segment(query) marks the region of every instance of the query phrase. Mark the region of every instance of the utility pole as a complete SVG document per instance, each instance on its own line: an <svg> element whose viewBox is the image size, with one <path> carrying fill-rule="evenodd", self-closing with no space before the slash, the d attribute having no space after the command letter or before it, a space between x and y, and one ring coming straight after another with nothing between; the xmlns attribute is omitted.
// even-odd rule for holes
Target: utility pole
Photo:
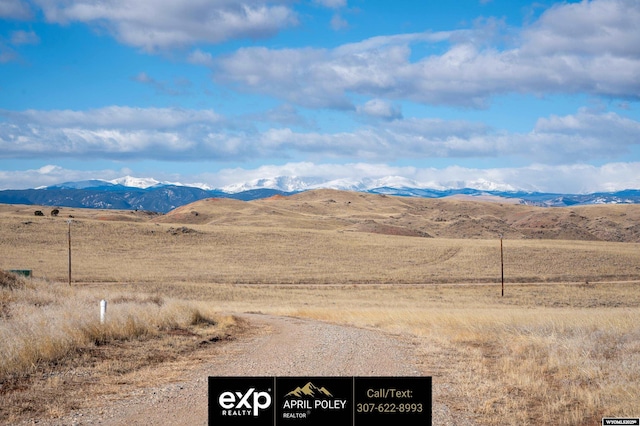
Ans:
<svg viewBox="0 0 640 426"><path fill-rule="evenodd" d="M503 237L501 233L500 238L500 244L501 264L501 275L502 291L501 295L503 298L504 294L504 270L503 251Z"/></svg>
<svg viewBox="0 0 640 426"><path fill-rule="evenodd" d="M68 221L67 219L68 227L68 281L70 287L71 285L72 278L71 257L71 225L72 221L70 218Z"/></svg>

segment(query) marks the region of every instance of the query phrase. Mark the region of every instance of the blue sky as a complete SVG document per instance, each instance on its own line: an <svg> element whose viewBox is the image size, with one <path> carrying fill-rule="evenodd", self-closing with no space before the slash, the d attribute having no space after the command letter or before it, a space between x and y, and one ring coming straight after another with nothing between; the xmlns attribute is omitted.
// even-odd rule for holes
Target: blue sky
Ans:
<svg viewBox="0 0 640 426"><path fill-rule="evenodd" d="M437 188L468 187L578 193L640 188L640 2L633 0L598 0L574 2L491 0L432 1L294 0L0 0L0 189L22 189L84 179L113 179L128 175L218 188L255 179L288 176L352 180L401 176L421 186Z"/></svg>

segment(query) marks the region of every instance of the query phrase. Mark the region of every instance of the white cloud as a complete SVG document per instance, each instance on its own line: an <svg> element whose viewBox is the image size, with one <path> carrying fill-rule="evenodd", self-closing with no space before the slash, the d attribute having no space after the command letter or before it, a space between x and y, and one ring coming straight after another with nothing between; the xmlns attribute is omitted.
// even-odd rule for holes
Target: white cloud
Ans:
<svg viewBox="0 0 640 426"><path fill-rule="evenodd" d="M577 135L581 137L596 137L602 139L608 139L613 143L627 146L639 143L638 138L640 134L640 122L624 117L612 112L593 111L587 108L581 108L575 115L559 116L553 115L547 118L539 118L535 126L535 132L573 135Z"/></svg>
<svg viewBox="0 0 640 426"><path fill-rule="evenodd" d="M0 64L10 62L15 60L19 57L15 51L0 40Z"/></svg>
<svg viewBox="0 0 640 426"><path fill-rule="evenodd" d="M132 78L135 81L152 87L156 92L173 96L183 95L188 93L188 89L191 85L191 82L187 78L176 79L172 82L163 81L157 80L149 75L145 72L141 72Z"/></svg>
<svg viewBox="0 0 640 426"><path fill-rule="evenodd" d="M20 56L15 49L22 45L34 45L40 42L38 35L32 31L27 31L19 30L11 32L10 37L5 41L0 35L0 63L5 63L20 60ZM3 19L3 6L0 2L0 19Z"/></svg>
<svg viewBox="0 0 640 426"><path fill-rule="evenodd" d="M235 121L221 116L210 110L195 110L172 108L137 108L112 106L88 111L57 110L49 111L26 110L22 112L0 111L5 120L0 123L0 158L66 157L71 158L143 158L174 161L210 160L217 161L305 157L316 159L365 159L369 161L440 158L500 158L504 161L515 158L549 164L557 164L622 159L639 143L640 122L616 114L582 109L571 115L540 118L534 129L526 133L514 133L470 121L423 118L381 120L348 132L327 133L295 131L282 125L288 123L301 126L306 124L293 108L284 106L253 118L279 124L262 131L248 127L239 127ZM391 117L399 113L390 106L379 100L364 106L368 113Z"/></svg>
<svg viewBox="0 0 640 426"><path fill-rule="evenodd" d="M345 7L347 5L347 1L345 0L314 0L314 2L322 6L334 9Z"/></svg>
<svg viewBox="0 0 640 426"><path fill-rule="evenodd" d="M561 3L553 6L543 14L537 22L523 32L523 52L537 55L584 55L638 58L640 54L640 28L638 24L640 17L640 6L636 0L595 0L576 3Z"/></svg>
<svg viewBox="0 0 640 426"><path fill-rule="evenodd" d="M81 22L104 28L123 44L139 47L150 52L162 49L186 46L199 42L216 43L239 38L260 38L273 35L283 28L298 24L296 14L287 5L287 1L246 0L239 2L228 0L190 0L186 1L164 0L139 0L132 2L125 0L111 0L103 2L96 2L92 0L33 0L41 7L47 21L63 24L71 22Z"/></svg>
<svg viewBox="0 0 640 426"><path fill-rule="evenodd" d="M107 180L121 177L132 171L126 169L114 170L76 170L66 169L57 165L48 164L37 169L18 170L12 171L0 170L0 190L9 189L25 189L56 185L61 183L73 181L80 181L94 179L103 179Z"/></svg>
<svg viewBox="0 0 640 426"><path fill-rule="evenodd" d="M31 19L33 14L27 2L20 0L4 0L0 2L0 18L27 20Z"/></svg>
<svg viewBox="0 0 640 426"><path fill-rule="evenodd" d="M196 49L188 55L187 60L190 63L197 65L202 65L210 67L214 65L213 57L210 53L204 52L200 49Z"/></svg>
<svg viewBox="0 0 640 426"><path fill-rule="evenodd" d="M271 50L261 47L239 49L236 53L216 62L214 69L221 71L215 77L222 83L235 84L239 90L247 90L269 94L279 98L284 98L293 103L309 107L324 107L328 106L341 109L353 109L350 101L344 97L344 89L338 75L329 65L327 59L328 51L320 49L293 49Z"/></svg>
<svg viewBox="0 0 640 426"><path fill-rule="evenodd" d="M11 44L15 45L36 44L40 43L40 39L35 32L31 31L24 31L20 30L18 31L14 31L11 36Z"/></svg>
<svg viewBox="0 0 640 426"><path fill-rule="evenodd" d="M347 21L339 14L334 14L331 19L330 24L331 28L336 31L341 30L343 30L349 27L349 25Z"/></svg>
<svg viewBox="0 0 640 426"><path fill-rule="evenodd" d="M373 99L368 101L363 105L355 107L358 113L387 120L402 119L402 115L400 107L392 105L384 100L378 99Z"/></svg>
<svg viewBox="0 0 640 426"><path fill-rule="evenodd" d="M263 47L245 48L218 60L213 68L218 81L236 83L240 89L266 94L309 107L354 108L349 97L354 94L376 98L403 99L428 104L485 107L492 96L508 93L525 93L539 95L561 93L586 93L600 96L640 99L640 42L640 2L629 0L594 0L555 6L544 12L538 20L518 33L491 19L478 22L474 28L462 31L408 34L377 37L331 49L267 49ZM412 58L412 47L417 43L439 44L448 43L445 53ZM509 41L507 49L487 44L500 38L496 32L507 32Z"/></svg>
<svg viewBox="0 0 640 426"><path fill-rule="evenodd" d="M155 129L172 128L191 124L204 123L213 124L218 123L224 119L212 110L197 110L178 108L144 108L121 106L111 106L102 108L84 111L70 110L52 110L48 111L36 110L28 110L19 112L0 110L0 116L5 116L16 124L34 124L53 129L66 127L87 128Z"/></svg>
<svg viewBox="0 0 640 426"><path fill-rule="evenodd" d="M284 104L261 113L245 115L241 117L242 121L247 120L251 122L256 121L271 123L282 126L288 126L308 128L316 127L315 123L311 120L303 116L292 106L288 104Z"/></svg>
<svg viewBox="0 0 640 426"><path fill-rule="evenodd" d="M594 111L584 108L579 110L577 114L562 116L553 116L546 118L541 118L537 121L534 131L524 137L523 143L531 143L531 154L539 153L538 160L552 162L566 161L572 158L574 162L598 159L612 159L624 157L634 145L640 145L640 122L612 113Z"/></svg>
<svg viewBox="0 0 640 426"><path fill-rule="evenodd" d="M189 159L225 157L231 155L249 155L246 153L228 149L228 141L233 139L231 132L219 133L225 126L223 118L211 110L193 110L177 108L139 108L113 106L85 111L61 110L43 111L29 110L21 112L0 111L8 120L0 123L0 158L58 157L75 158L146 158L182 161ZM223 143L215 143L222 138ZM252 148L247 144L246 149Z"/></svg>

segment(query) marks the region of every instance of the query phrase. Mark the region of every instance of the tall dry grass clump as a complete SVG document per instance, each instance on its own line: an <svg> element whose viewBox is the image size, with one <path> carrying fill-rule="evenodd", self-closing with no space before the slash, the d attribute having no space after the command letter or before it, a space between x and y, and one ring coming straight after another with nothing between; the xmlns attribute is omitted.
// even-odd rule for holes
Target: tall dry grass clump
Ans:
<svg viewBox="0 0 640 426"><path fill-rule="evenodd" d="M101 324L99 308L101 298L105 296L104 292L76 289L65 284L20 278L0 270L0 369L0 384L23 377L46 365L71 356L84 348L104 345L116 341L150 338L166 330L202 324L215 324L215 315L203 306L171 299L165 300L157 296L109 294L106 321Z"/></svg>
<svg viewBox="0 0 640 426"><path fill-rule="evenodd" d="M476 413L488 424L559 424L563 425L596 424L604 416L633 416L640 403L640 397L628 387L640 381L640 315L633 309L614 310L598 308L590 310L572 309L561 310L541 308L529 312L511 309L488 309L465 312L441 313L440 317L433 318L421 332L443 345L465 354L462 362L450 374L457 375L470 401L468 409Z"/></svg>

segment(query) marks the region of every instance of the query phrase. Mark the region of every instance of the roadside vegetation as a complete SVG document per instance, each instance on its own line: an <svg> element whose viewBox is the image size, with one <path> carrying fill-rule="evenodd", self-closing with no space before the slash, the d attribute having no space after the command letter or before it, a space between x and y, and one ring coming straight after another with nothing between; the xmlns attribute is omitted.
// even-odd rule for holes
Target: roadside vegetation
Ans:
<svg viewBox="0 0 640 426"><path fill-rule="evenodd" d="M85 386L101 382L101 391L107 394L117 392L116 383L144 368L164 362L179 360L181 355L230 336L234 321L232 317L219 315L202 304L175 300L157 295L131 294L71 288L67 283L51 282L40 279L28 279L0 270L0 400L0 424L9 424L26 416L38 418L61 414L85 398L83 392L92 392ZM106 316L103 324L100 318L100 297L108 297ZM51 397L42 399L43 392Z"/></svg>

